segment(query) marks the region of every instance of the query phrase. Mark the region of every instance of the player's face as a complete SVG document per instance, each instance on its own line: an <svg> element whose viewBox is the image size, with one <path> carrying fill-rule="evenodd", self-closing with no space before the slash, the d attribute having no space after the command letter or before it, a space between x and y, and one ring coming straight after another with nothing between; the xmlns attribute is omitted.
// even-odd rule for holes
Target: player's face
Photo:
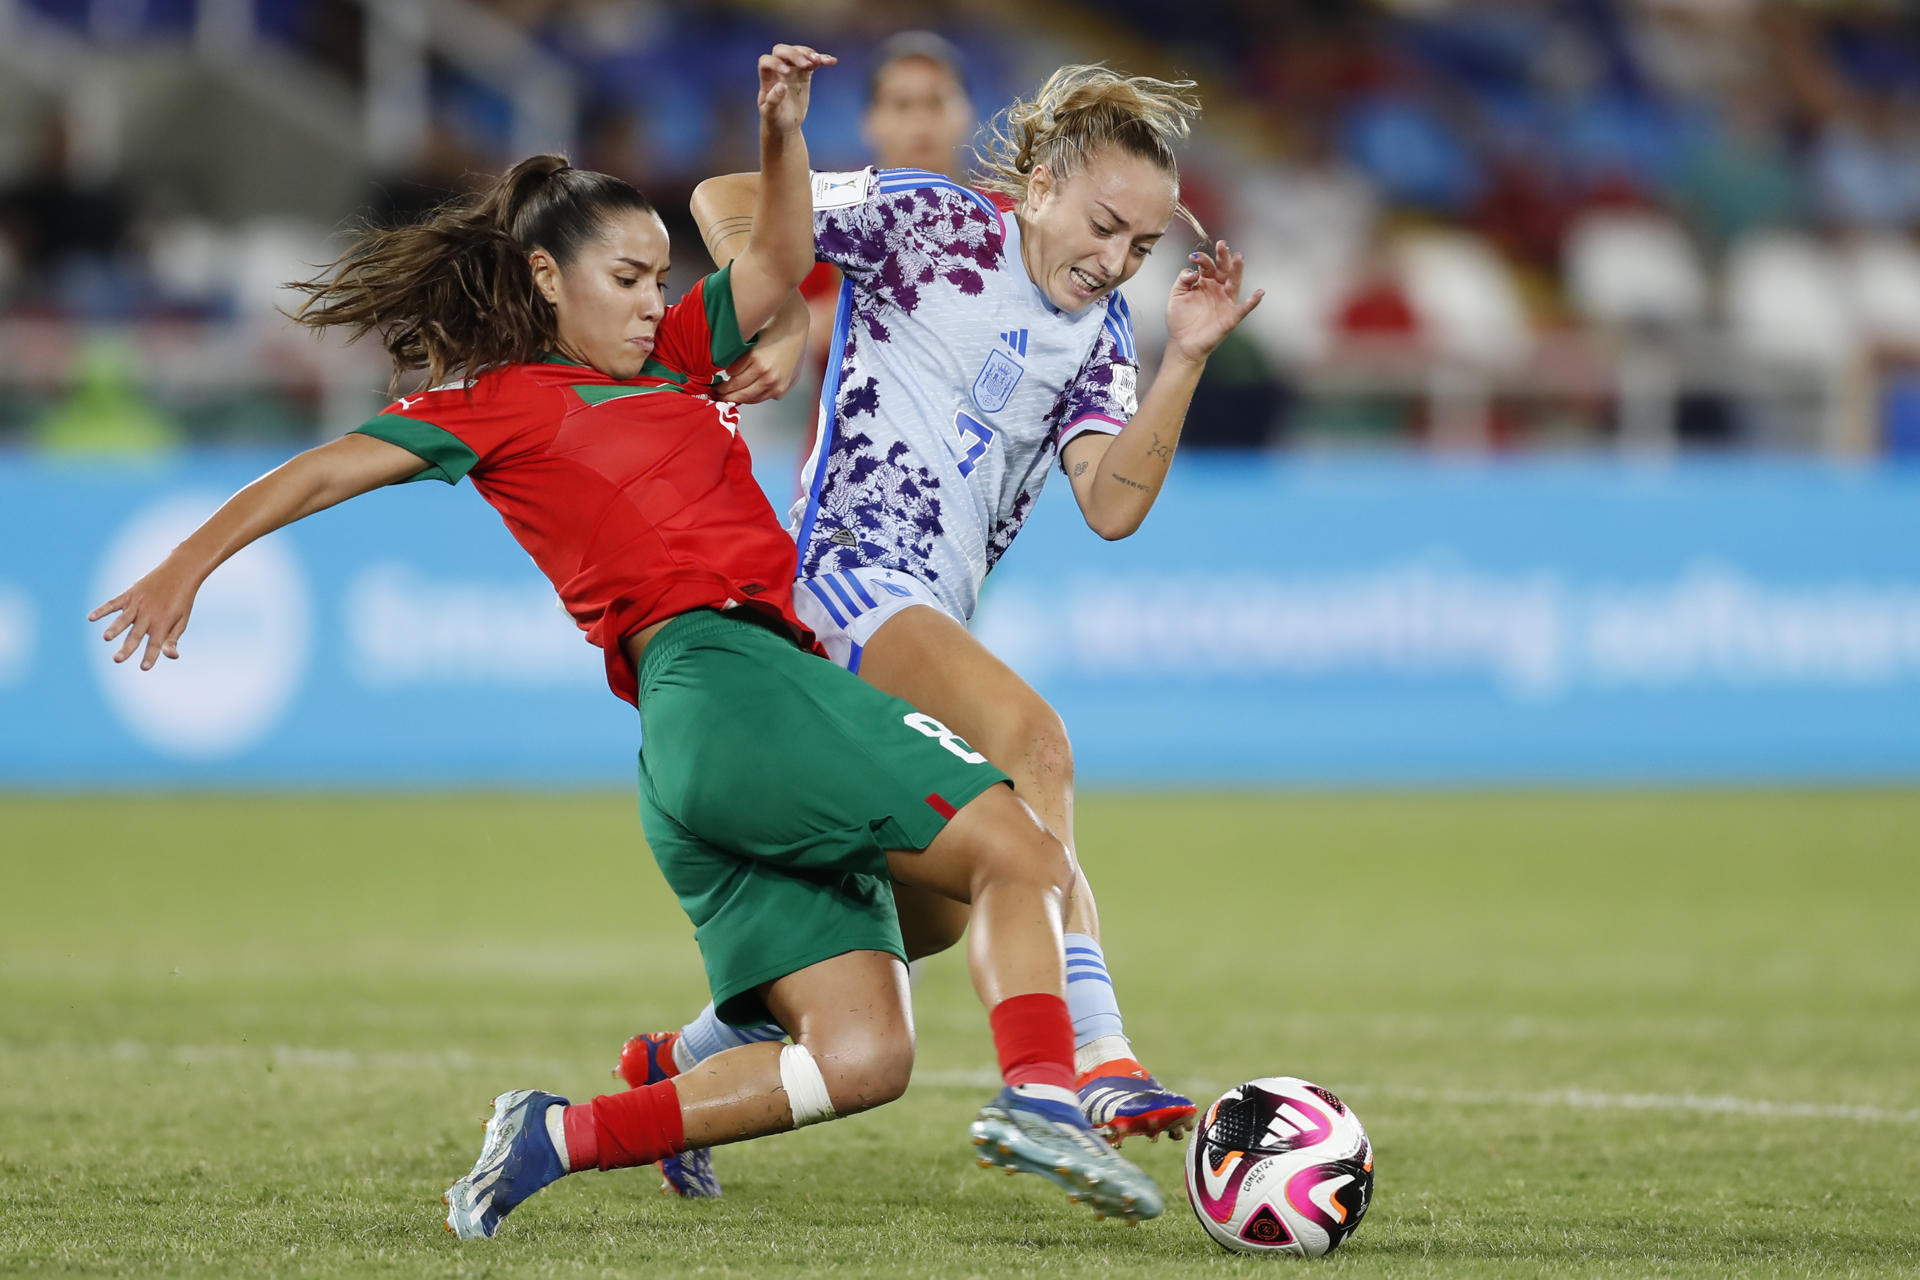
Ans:
<svg viewBox="0 0 1920 1280"><path fill-rule="evenodd" d="M1172 219L1175 203L1174 180L1149 160L1112 148L1095 152L1081 170L1060 182L1042 165L1034 170L1021 211L1023 258L1031 277L1054 306L1075 313L1112 292L1136 273Z"/></svg>
<svg viewBox="0 0 1920 1280"><path fill-rule="evenodd" d="M903 57L888 64L879 74L873 99L862 120L862 133L879 167L908 167L948 173L954 168L958 150L975 125L972 103L955 77L938 63L923 57Z"/></svg>
<svg viewBox="0 0 1920 1280"><path fill-rule="evenodd" d="M609 217L599 238L589 241L563 269L542 249L531 255L536 284L554 306L561 354L619 379L636 376L653 349L658 327L666 306L669 240L663 224L656 213L631 211Z"/></svg>

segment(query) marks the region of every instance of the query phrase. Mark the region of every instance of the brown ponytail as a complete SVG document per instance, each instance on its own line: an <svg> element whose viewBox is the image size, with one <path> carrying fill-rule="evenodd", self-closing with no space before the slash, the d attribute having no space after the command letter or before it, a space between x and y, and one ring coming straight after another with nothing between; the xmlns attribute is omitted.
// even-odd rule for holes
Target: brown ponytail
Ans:
<svg viewBox="0 0 1920 1280"><path fill-rule="evenodd" d="M974 151L981 169L974 177L978 187L1024 201L1029 175L1042 163L1060 181L1083 169L1089 157L1103 147L1112 146L1151 161L1174 181L1177 213L1205 238L1205 231L1178 199L1179 176L1174 146L1189 135L1191 122L1201 111L1191 81L1169 82L1143 76L1125 77L1099 64L1063 66L1049 78L1032 100L1016 100L989 124L986 151Z"/></svg>
<svg viewBox="0 0 1920 1280"><path fill-rule="evenodd" d="M483 192L451 202L419 222L392 228L364 228L347 251L312 278L289 285L307 295L291 318L313 328L347 327L350 341L377 331L394 364L394 384L408 370L426 368L431 385L445 382L457 371L469 379L495 366L531 360L556 342L554 309L535 287L528 259L533 249L546 249L564 269L610 215L628 211L652 212L652 205L628 183L605 174L575 169L560 155L538 155L522 161Z"/></svg>

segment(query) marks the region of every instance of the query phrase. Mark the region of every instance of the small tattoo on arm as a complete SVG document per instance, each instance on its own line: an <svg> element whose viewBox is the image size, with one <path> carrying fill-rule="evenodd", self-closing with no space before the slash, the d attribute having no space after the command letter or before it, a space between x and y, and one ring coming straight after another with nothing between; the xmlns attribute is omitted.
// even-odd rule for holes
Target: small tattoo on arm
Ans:
<svg viewBox="0 0 1920 1280"><path fill-rule="evenodd" d="M1126 486L1142 491L1148 491L1152 488L1147 484L1141 483L1115 473L1111 473L1114 480Z"/></svg>
<svg viewBox="0 0 1920 1280"><path fill-rule="evenodd" d="M707 230L705 239L709 250L718 256L718 251L740 238L750 236L753 225L753 217L735 217L717 220Z"/></svg>
<svg viewBox="0 0 1920 1280"><path fill-rule="evenodd" d="M1148 450L1149 455L1161 458L1170 461L1174 451L1174 444L1161 444L1159 432L1153 432L1154 444Z"/></svg>
<svg viewBox="0 0 1920 1280"><path fill-rule="evenodd" d="M1089 468L1089 463L1084 460L1074 467L1072 474L1075 479L1084 474Z"/></svg>

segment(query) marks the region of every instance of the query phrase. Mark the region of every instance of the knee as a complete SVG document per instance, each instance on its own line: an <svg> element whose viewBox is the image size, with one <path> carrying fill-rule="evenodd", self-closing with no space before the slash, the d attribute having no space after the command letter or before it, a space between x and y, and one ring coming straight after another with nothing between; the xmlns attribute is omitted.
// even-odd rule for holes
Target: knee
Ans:
<svg viewBox="0 0 1920 1280"><path fill-rule="evenodd" d="M1051 884L1059 893L1063 904L1074 895L1081 878L1076 856L1060 840L1048 834L1045 842L1046 848L1043 858L1043 868Z"/></svg>
<svg viewBox="0 0 1920 1280"><path fill-rule="evenodd" d="M1058 895L1063 903L1072 895L1079 878L1077 860L1071 851L1024 804L1019 807L1019 817L1008 822L999 839L995 840L987 872L988 878L1024 880Z"/></svg>
<svg viewBox="0 0 1920 1280"><path fill-rule="evenodd" d="M1071 790L1074 779L1074 765L1071 745L1063 720L1049 704L1035 694L1021 700L1004 722L999 745L1005 758L1011 761L1024 761L1034 781L1049 788ZM990 758L1000 759L988 751Z"/></svg>
<svg viewBox="0 0 1920 1280"><path fill-rule="evenodd" d="M836 1114L846 1116L891 1102L903 1095L910 1081L914 1059L914 1044L910 1029L884 1035L866 1034L838 1037L828 1043L808 1043L808 1047L820 1069Z"/></svg>
<svg viewBox="0 0 1920 1280"><path fill-rule="evenodd" d="M992 711L969 725L968 742L1013 777L1023 792L1035 787L1053 791L1072 788L1074 759L1065 724L1057 712L1037 693L1023 685L1016 690L1006 690L991 703Z"/></svg>

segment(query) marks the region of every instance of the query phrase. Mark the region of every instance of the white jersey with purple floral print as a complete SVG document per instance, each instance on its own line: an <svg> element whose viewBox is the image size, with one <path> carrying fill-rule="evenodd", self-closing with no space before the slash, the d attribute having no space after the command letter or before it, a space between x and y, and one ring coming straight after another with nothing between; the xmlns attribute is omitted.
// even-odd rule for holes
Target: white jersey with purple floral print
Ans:
<svg viewBox="0 0 1920 1280"><path fill-rule="evenodd" d="M822 394L818 443L802 477L808 489L790 516L803 580L858 568L892 569L924 582L952 616L964 623L974 611L981 583L1018 532L1062 447L1084 431L1117 432L1136 410L1137 357L1126 302L1116 293L1074 315L1053 307L1023 267L1018 223L994 199L927 170L871 169L814 175L816 255L844 272Z"/></svg>

